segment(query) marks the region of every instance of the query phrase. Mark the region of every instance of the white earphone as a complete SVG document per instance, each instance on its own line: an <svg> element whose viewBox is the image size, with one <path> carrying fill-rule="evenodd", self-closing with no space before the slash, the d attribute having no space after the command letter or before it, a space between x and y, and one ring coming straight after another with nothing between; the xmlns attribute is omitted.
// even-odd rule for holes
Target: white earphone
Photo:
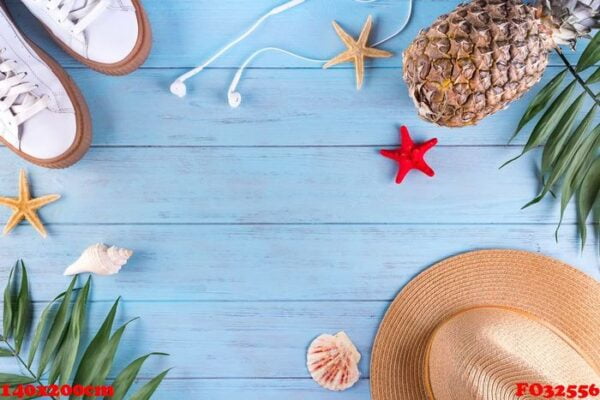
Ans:
<svg viewBox="0 0 600 400"><path fill-rule="evenodd" d="M282 53L305 61L319 63L323 63L328 60L316 59L302 56L280 48L272 47L267 47L258 50L248 57L238 69L229 87L227 95L230 107L237 108L241 105L242 99L241 94L236 90L241 80L243 73L250 63L257 57L263 53L272 51Z"/></svg>
<svg viewBox="0 0 600 400"><path fill-rule="evenodd" d="M233 108L238 108L241 104L242 100L242 96L236 89L241 79L242 73L243 70L239 69L236 73L231 83L227 94L229 106Z"/></svg>
<svg viewBox="0 0 600 400"><path fill-rule="evenodd" d="M301 4L307 0L293 0L280 6L274 8L269 14L271 15L275 15L288 10Z"/></svg>
<svg viewBox="0 0 600 400"><path fill-rule="evenodd" d="M273 47L267 47L258 50L251 54L238 69L229 87L227 95L230 107L237 108L241 105L242 99L242 95L236 90L246 69L253 60L263 53L272 51L282 53L308 62L317 63L324 63L329 60L319 59L302 56L284 49ZM381 40L371 46L376 47L394 38L404 31L412 16L413 4L414 0L409 0L408 12L405 20L398 30ZM377 0L354 0L363 3L369 3Z"/></svg>
<svg viewBox="0 0 600 400"><path fill-rule="evenodd" d="M281 13L297 6L305 2L307 0L292 0L274 8L266 14L262 16L259 20L240 36L228 44L201 65L186 73L177 78L170 86L170 91L175 95L179 97L184 97L187 93L185 81L191 78L199 73L233 47L237 44L242 41L255 31L258 27L270 17ZM239 100L241 103L241 95Z"/></svg>
<svg viewBox="0 0 600 400"><path fill-rule="evenodd" d="M264 22L270 17L279 14L295 7L305 2L307 0L292 0L274 8L260 18L246 31L240 36L228 44L212 56L203 64L191 70L177 78L170 86L170 91L178 97L182 97L186 96L187 92L185 81L191 78L199 73L233 47L248 37ZM273 47L267 47L258 50L251 54L238 69L229 87L227 94L228 105L233 108L238 108L242 102L242 96L237 90L244 72L250 63L257 57L263 53L271 51L282 53L308 62L319 63L325 63L327 60L312 58L299 55L284 49ZM372 45L376 47L394 38L404 31L412 16L413 4L414 0L409 0L408 13L406 18L402 26L397 31ZM353 0L362 3L369 3L377 0Z"/></svg>

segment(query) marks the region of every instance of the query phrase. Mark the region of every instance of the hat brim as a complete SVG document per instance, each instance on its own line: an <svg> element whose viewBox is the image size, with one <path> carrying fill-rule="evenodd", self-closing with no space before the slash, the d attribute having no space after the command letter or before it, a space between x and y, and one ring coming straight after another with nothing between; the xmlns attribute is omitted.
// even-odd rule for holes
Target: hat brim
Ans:
<svg viewBox="0 0 600 400"><path fill-rule="evenodd" d="M371 393L373 400L422 400L428 398L423 378L427 344L431 335L439 324L459 311L482 306L500 306L524 311L555 327L577 345L597 371L600 367L600 283L568 265L551 258L528 252L512 250L485 250L467 253L444 260L419 275L402 290L390 306L381 324L374 343L371 362Z"/></svg>

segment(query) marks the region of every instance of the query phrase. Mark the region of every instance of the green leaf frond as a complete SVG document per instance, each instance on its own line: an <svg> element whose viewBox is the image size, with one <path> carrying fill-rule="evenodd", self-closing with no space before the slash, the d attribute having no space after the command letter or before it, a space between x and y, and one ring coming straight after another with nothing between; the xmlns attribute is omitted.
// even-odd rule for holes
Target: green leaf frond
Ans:
<svg viewBox="0 0 600 400"><path fill-rule="evenodd" d="M593 85L600 83L600 67L596 68L586 79L582 76L583 72L600 62L600 32L593 37L584 50L576 66L572 66L559 47L556 52L565 65L565 69L561 71L542 88L530 103L518 124L511 141L537 116L541 115L531 132L521 154L504 164L508 164L537 147L542 147L541 166L541 189L538 195L523 207L526 208L543 200L548 193L560 193L560 214L556 234L558 241L558 231L563 220L565 211L569 204L574 203L577 216L578 233L581 240L582 250L587 238L587 225L590 218L597 226L600 222L600 130L600 124L594 127L593 121L600 103L598 88L594 89ZM583 106L591 101L589 108ZM566 87L561 89L566 80Z"/></svg>
<svg viewBox="0 0 600 400"><path fill-rule="evenodd" d="M113 364L127 325L138 318L133 319L121 326L113 332L113 326L120 302L120 298L116 300L104 321L85 349L82 343L89 305L88 301L91 290L91 277L82 288L76 288L77 277L73 278L66 290L57 296L44 308L30 338L32 308L29 280L25 266L20 260L10 272L4 293L3 333L0 337L0 357L13 358L23 372L23 375L0 373L0 386L7 385L11 386L32 384L47 385L55 383L88 386L113 385L114 395L105 400L122 400L133 385L146 359L155 355L168 355L164 353L150 353L137 359L120 371L116 371L116 378L109 383L108 376L113 368ZM167 370L152 379L138 389L131 399L149 400L169 371ZM24 343L29 343L29 350L27 360L21 357L21 350ZM68 400L78 400L82 397L71 395ZM37 359L37 367L34 372L33 365ZM58 400L50 395L49 399Z"/></svg>

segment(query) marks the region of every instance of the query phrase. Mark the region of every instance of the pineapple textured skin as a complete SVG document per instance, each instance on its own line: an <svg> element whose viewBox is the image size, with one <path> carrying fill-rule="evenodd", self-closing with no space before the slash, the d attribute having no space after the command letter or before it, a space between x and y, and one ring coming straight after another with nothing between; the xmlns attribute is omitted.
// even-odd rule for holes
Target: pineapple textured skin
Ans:
<svg viewBox="0 0 600 400"><path fill-rule="evenodd" d="M509 103L519 98L539 81L547 65L549 51L554 45L551 32L541 22L538 9L519 0L476 0L459 6L449 14L440 16L431 27L421 31L404 53L403 74L411 96L421 117L442 126L459 127L475 124L487 116L507 107Z"/></svg>

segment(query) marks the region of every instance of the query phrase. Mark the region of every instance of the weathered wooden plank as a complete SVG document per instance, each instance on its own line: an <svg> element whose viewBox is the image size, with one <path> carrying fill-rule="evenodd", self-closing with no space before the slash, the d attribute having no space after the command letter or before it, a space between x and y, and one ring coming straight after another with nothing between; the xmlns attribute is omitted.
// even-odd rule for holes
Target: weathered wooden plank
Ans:
<svg viewBox="0 0 600 400"><path fill-rule="evenodd" d="M145 0L144 4L149 14L153 27L155 44L152 56L145 66L152 67L188 67L197 65L244 31L262 15L277 5L283 4L286 0L231 0L215 2L210 0L181 0L175 1ZM331 26L331 20L337 20L351 33L357 35L369 14L375 15L377 22L372 42L382 39L398 29L407 15L408 1L380 0L369 4L359 3L352 0L316 0L307 2L298 8L272 18L249 39L234 49L214 65L220 67L237 67L252 51L265 46L279 46L308 56L328 59L339 53L344 48ZM404 33L383 47L396 53L396 58L377 61L376 66L401 66L401 51L415 38L419 30L428 26L440 15L453 10L460 0L416 0L413 18ZM63 65L78 65L75 61L57 49L40 27L17 0L8 0L19 24L35 41L51 51ZM311 64L288 57L276 55L264 55L254 65L272 67L307 67L320 68L320 64ZM576 61L582 49L582 44L576 53L567 52L572 62ZM563 64L553 55L552 63Z"/></svg>
<svg viewBox="0 0 600 400"><path fill-rule="evenodd" d="M563 227L559 244L555 243L552 225L493 225L397 225L213 226L170 226L166 225L118 226L51 226L52 237L46 242L40 240L32 229L25 227L0 241L0 283L6 277L13 262L20 258L24 259L29 269L34 294L37 300L50 300L69 280L60 274L89 244L101 241L134 249L135 255L119 274L113 277L95 279L93 299L109 301L122 292L127 300L146 301L194 301L357 300L391 300L400 287L425 268L448 256L470 250L488 248L514 248L543 253L566 261L600 279L595 241L591 239L584 253L580 254L574 226Z"/></svg>
<svg viewBox="0 0 600 400"><path fill-rule="evenodd" d="M239 398L247 400L280 400L284 398L288 400L334 400L340 398L340 393L326 390L320 387L309 378L301 379L296 378L264 379L174 379L167 377L155 393L152 399L160 399L160 400L177 398L188 399L194 399L229 400ZM353 400L362 400L369 399L369 378L360 380L355 386L343 393L344 399ZM146 383L151 378L141 378L136 381L129 394L133 394L137 388Z"/></svg>
<svg viewBox="0 0 600 400"><path fill-rule="evenodd" d="M184 378L189 380L202 378L303 378L309 376L306 367L306 350L311 341L322 333L334 333L344 330L350 337L362 355L359 367L363 376L368 377L372 344L380 322L388 306L388 302L364 302L236 303L125 303L123 311L118 317L120 322L132 316L141 316L122 337L121 352L117 353L116 366L123 366L137 356L150 350L167 352L172 356L152 359L143 371L142 377L148 377L165 368L174 367L170 378ZM97 328L101 323L110 305L106 303L94 303L91 308L92 316L90 326ZM1 370L12 364L12 360L2 359L0 363Z"/></svg>
<svg viewBox="0 0 600 400"><path fill-rule="evenodd" d="M517 152L519 148L487 147L442 147L434 149L427 158L438 174L434 180L415 172L400 187L393 183L397 165L378 154L377 148L365 147L331 148L94 148L77 167L61 171L50 171L29 167L36 194L57 193L64 195L61 201L44 208L41 213L47 223L370 223L553 223L557 220L557 202L549 200L523 211L520 207L535 196L538 184L532 158L526 157L502 170L497 168ZM17 165L26 165L3 149L0 158L0 194L16 194ZM0 209L0 218L8 218L8 208ZM567 212L565 223L574 221L573 213ZM419 141L424 136L414 135Z"/></svg>
<svg viewBox="0 0 600 400"><path fill-rule="evenodd" d="M148 377L163 369L175 367L169 377L190 379L199 378L303 378L309 376L306 367L306 349L310 342L321 333L344 330L348 333L363 355L360 366L363 376L368 376L370 350L379 322L388 306L388 302L260 302L250 303L228 302L215 303L211 302L143 302L127 302L127 293L113 293L115 298L120 294L124 296L123 307L117 318L119 324L139 315L141 319L132 324L123 337L115 365L122 368L136 357L150 351L168 352L171 356L152 359L141 376ZM107 302L91 304L89 326L95 330L100 326L111 304ZM0 362L0 371L15 371L13 360L3 358ZM36 315L44 304L36 303ZM64 287L57 287L55 291L59 291Z"/></svg>
<svg viewBox="0 0 600 400"><path fill-rule="evenodd" d="M247 380L231 379L207 379L202 380L167 380L156 394L157 399L167 399L178 395L182 398L189 399L195 398L217 400L229 400L239 398L247 400L333 400L339 399L343 396L344 400L365 400L370 398L368 379L362 379L352 388L342 394L325 390L309 379L251 379Z"/></svg>
<svg viewBox="0 0 600 400"><path fill-rule="evenodd" d="M346 70L323 71L319 70L272 69L252 70L248 72L239 89L244 99L241 107L234 110L227 105L226 90L234 73L230 70L211 70L192 84L188 98L180 99L168 93L168 80L181 70L162 69L158 70L144 70L125 78L104 77L88 70L71 70L72 75L81 87L90 107L94 122L94 143L98 145L167 146L287 146L388 145L398 142L397 126L404 123L417 135L438 136L444 145L506 145L527 105L540 86L535 87L530 94L507 109L483 121L477 126L458 129L440 128L420 119L403 83L400 69L369 69L366 87L358 93L354 88L352 71ZM552 78L561 68L551 68L545 76L542 84ZM527 139L527 128L513 143L522 145Z"/></svg>

